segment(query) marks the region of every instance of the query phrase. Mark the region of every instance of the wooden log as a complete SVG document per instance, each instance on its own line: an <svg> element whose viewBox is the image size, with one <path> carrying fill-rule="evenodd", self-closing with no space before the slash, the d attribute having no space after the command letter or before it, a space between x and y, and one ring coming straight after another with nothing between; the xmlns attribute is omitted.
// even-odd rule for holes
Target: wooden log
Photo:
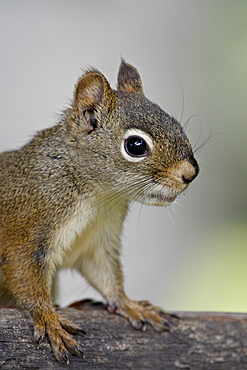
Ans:
<svg viewBox="0 0 247 370"><path fill-rule="evenodd" d="M219 370L223 369L236 370L247 369L247 314L207 313L185 312L178 312L180 319L172 319L173 327L171 332L158 333L148 326L145 332L134 330L128 322L123 318L107 312L103 305L97 305L87 302L78 308L58 309L60 314L65 316L79 325L86 331L86 335L78 335L74 337L84 346L85 359L70 356L70 365L61 364L54 359L47 337L39 347L34 344L32 322L28 315L15 308L0 308L0 369L71 369L116 370L121 369L144 370L148 369L157 370L202 369Z"/></svg>

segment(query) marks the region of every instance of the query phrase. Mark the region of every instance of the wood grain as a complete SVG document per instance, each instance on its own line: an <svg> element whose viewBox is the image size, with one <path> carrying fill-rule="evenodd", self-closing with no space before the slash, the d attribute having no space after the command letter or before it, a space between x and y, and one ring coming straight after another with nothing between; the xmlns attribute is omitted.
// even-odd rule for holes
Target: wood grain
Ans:
<svg viewBox="0 0 247 370"><path fill-rule="evenodd" d="M151 370L193 369L197 370L206 369L218 370L225 369L235 370L247 369L247 314L207 313L185 312L178 312L180 319L172 319L173 327L171 332L158 333L148 326L145 332L134 330L125 319L107 312L103 305L95 305L87 301L75 308L61 309L60 313L78 324L86 331L86 335L78 335L74 337L84 346L85 359L78 358L71 356L69 365L61 364L54 359L47 337L38 349L33 340L33 330L31 320L27 314L15 308L0 308L0 369L82 369L107 370L112 369Z"/></svg>

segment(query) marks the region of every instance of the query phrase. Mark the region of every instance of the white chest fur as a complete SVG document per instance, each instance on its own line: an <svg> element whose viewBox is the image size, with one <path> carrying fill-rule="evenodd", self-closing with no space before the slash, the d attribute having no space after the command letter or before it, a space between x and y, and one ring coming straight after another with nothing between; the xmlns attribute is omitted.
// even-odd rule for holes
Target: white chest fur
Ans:
<svg viewBox="0 0 247 370"><path fill-rule="evenodd" d="M79 258L97 253L100 257L100 249L110 248L114 248L114 243L118 247L120 235L122 230L122 224L126 214L128 206L127 202L115 197L96 199L90 199L90 201L83 199L79 201L77 206L73 213L57 232L54 238L54 253L56 253L56 262L54 266L65 267L71 267L75 266Z"/></svg>
<svg viewBox="0 0 247 370"><path fill-rule="evenodd" d="M54 258L51 260L55 261L54 266L63 266L63 261L65 253L70 249L72 245L75 241L77 237L83 233L83 232L92 221L95 217L97 213L97 207L95 206L96 202L89 201L85 199L79 199L77 204L73 212L69 215L67 220L63 224L55 233L53 242L54 248L52 248L52 253L54 253Z"/></svg>

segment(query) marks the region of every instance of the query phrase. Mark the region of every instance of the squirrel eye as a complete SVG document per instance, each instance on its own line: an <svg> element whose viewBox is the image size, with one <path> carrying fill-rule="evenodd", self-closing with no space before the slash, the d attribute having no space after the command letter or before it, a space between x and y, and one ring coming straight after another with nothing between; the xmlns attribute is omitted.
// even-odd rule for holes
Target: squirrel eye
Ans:
<svg viewBox="0 0 247 370"><path fill-rule="evenodd" d="M142 157L147 156L149 150L148 145L144 139L142 137L138 136L129 136L129 137L125 139L124 146L125 150L127 154L133 157Z"/></svg>
<svg viewBox="0 0 247 370"><path fill-rule="evenodd" d="M91 115L90 116L90 123L93 128L96 128L97 124L97 120L93 114Z"/></svg>

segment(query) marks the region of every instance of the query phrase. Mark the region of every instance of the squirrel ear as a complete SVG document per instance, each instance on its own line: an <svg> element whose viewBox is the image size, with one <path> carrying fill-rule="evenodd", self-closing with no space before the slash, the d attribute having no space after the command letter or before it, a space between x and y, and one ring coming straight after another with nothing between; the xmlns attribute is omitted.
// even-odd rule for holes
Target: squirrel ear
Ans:
<svg viewBox="0 0 247 370"><path fill-rule="evenodd" d="M97 106L101 106L108 111L112 110L116 104L116 99L114 93L105 77L101 73L97 71L87 71L78 81L75 90L74 97L74 101L75 107L79 109L81 112L87 110L96 110Z"/></svg>
<svg viewBox="0 0 247 370"><path fill-rule="evenodd" d="M139 73L136 68L135 69L132 65L128 64L122 59L118 74L118 84L117 88L119 91L123 91L132 93L136 93L144 95L143 91L141 78Z"/></svg>

